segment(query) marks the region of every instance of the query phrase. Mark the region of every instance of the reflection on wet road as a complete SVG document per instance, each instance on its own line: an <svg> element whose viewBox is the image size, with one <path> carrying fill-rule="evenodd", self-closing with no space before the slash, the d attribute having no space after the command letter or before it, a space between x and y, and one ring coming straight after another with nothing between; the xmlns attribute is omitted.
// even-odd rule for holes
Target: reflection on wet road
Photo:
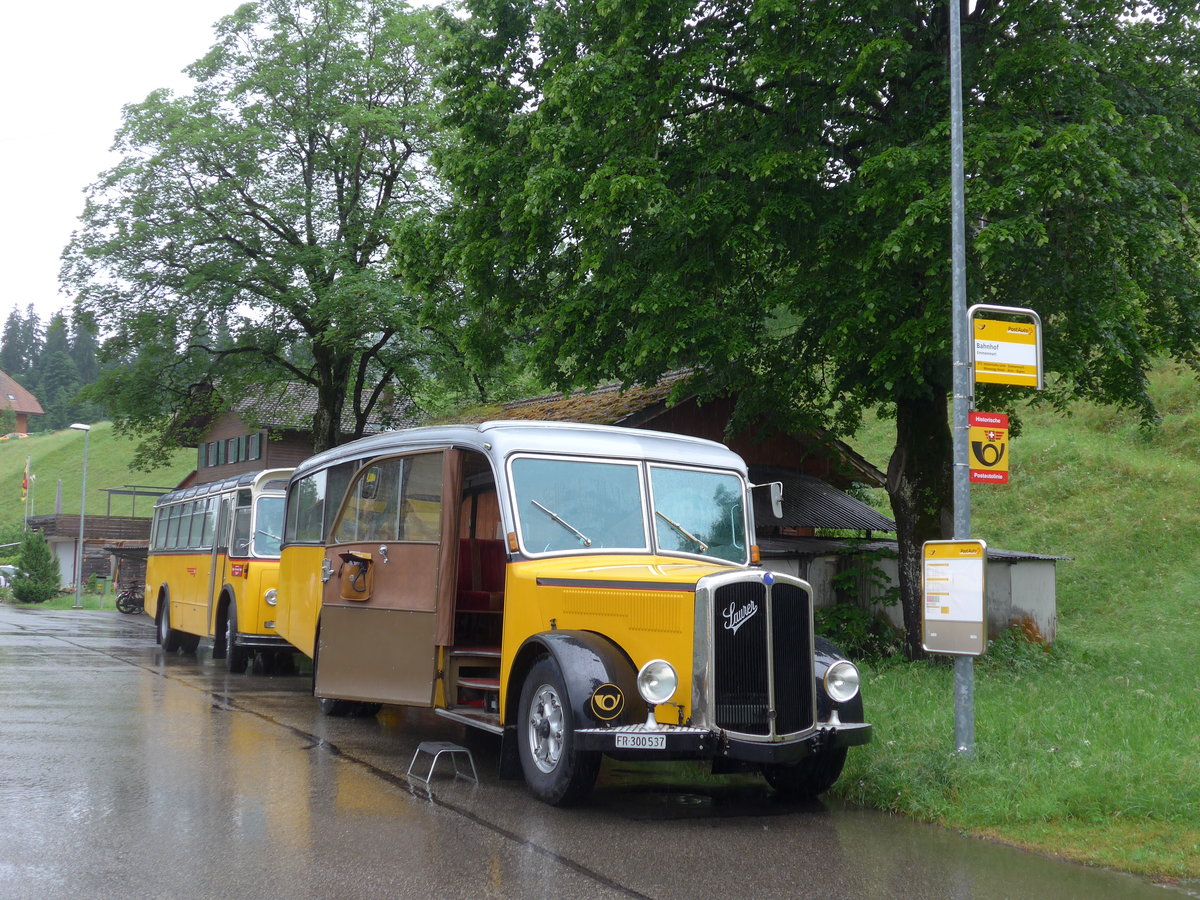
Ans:
<svg viewBox="0 0 1200 900"><path fill-rule="evenodd" d="M0 897L448 897L805 897L844 898L1163 897L1163 891L1134 878L1069 865L874 813L831 804L784 805L756 780L716 779L689 765L606 765L592 802L578 810L556 810L528 798L521 783L496 778L498 743L422 711L386 707L376 720L323 719L314 707L307 676L230 675L201 648L200 657L166 656L153 643L151 622L106 612L0 609ZM429 789L404 777L418 741L447 740L471 746L482 783L454 780L444 760Z"/></svg>

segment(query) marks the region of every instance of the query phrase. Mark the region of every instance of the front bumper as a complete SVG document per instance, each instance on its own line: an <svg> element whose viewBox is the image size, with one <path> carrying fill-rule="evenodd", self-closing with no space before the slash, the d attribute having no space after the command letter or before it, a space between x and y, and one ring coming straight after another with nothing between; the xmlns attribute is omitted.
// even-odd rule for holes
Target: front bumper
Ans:
<svg viewBox="0 0 1200 900"><path fill-rule="evenodd" d="M249 634L238 632L237 641L239 645L246 648L263 649L294 650L293 646L283 638L275 635Z"/></svg>
<svg viewBox="0 0 1200 900"><path fill-rule="evenodd" d="M700 759L725 758L754 763L787 763L797 761L813 753L868 743L871 739L872 727L869 723L838 723L821 723L811 732L781 740L771 741L749 740L720 731L684 726L661 725L648 727L644 724L575 730L580 750L601 752L616 756L627 754Z"/></svg>

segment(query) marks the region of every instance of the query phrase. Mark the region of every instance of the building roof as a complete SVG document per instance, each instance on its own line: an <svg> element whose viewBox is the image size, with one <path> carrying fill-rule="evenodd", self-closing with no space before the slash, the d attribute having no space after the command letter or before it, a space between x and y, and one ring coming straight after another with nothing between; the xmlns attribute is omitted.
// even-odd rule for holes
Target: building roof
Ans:
<svg viewBox="0 0 1200 900"><path fill-rule="evenodd" d="M10 408L16 413L22 413L36 415L43 415L44 411L38 400L27 390L6 373L0 371L0 408Z"/></svg>
<svg viewBox="0 0 1200 900"><path fill-rule="evenodd" d="M315 386L300 382L286 382L246 387L237 398L227 398L230 410L245 422L270 429L310 432L318 405L318 395ZM382 396L372 413L365 430L366 434L415 425L417 420L413 405L407 397L397 398L389 402ZM354 432L353 411L344 410L340 429L347 434ZM219 383L215 389L220 393Z"/></svg>
<svg viewBox="0 0 1200 900"><path fill-rule="evenodd" d="M782 506L783 518L775 519L769 503L755 502L755 527L763 532L774 527L833 529L873 532L894 532L896 527L894 522L871 507L816 478L797 472L772 468L752 466L750 472L752 480L757 483L782 482L783 488Z"/></svg>
<svg viewBox="0 0 1200 900"><path fill-rule="evenodd" d="M654 385L624 387L619 383L608 383L592 390L550 394L509 402L498 408L493 406L453 417L454 422L474 424L490 419L525 419L545 421L569 421L589 424L656 429L670 432L687 433L722 441L741 454L753 466L758 442L752 439L726 439L724 431L733 408L730 401L716 400L700 405L697 393L687 391L685 384L695 373L689 370L670 372ZM810 434L786 436L804 445L804 453L825 457L839 474L827 473L829 480L843 483L858 482L881 486L885 480L884 474L846 444L818 430ZM672 416L690 403L695 407L695 414L681 418ZM684 394L671 405L671 393L681 386ZM707 417L711 428L696 428L700 420Z"/></svg>
<svg viewBox="0 0 1200 900"><path fill-rule="evenodd" d="M556 393L513 401L504 405L504 418L552 421L574 421L588 424L611 425L631 425L629 420L651 408L665 403L675 386L693 373L687 372L672 372L652 386L632 386L624 388L618 383L602 385L590 391L576 391L569 394Z"/></svg>

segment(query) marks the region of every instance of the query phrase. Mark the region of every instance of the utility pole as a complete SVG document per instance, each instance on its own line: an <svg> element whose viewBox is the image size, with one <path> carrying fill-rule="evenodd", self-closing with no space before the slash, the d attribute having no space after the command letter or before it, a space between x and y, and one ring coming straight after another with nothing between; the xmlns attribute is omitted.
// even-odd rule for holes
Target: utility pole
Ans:
<svg viewBox="0 0 1200 900"><path fill-rule="evenodd" d="M971 536L970 486L969 477L968 415L972 399L967 326L965 238L961 38L961 0L949 0L950 12L951 162L952 236L952 290L951 307L953 363L953 536L955 540L968 540ZM975 750L973 697L974 687L973 658L968 655L956 655L954 665L955 703L955 745L958 753L973 757Z"/></svg>

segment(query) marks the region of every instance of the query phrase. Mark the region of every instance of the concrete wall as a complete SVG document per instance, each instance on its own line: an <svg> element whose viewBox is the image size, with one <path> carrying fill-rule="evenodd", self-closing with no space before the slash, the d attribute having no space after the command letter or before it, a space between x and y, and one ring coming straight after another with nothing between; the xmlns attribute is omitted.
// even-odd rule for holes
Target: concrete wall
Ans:
<svg viewBox="0 0 1200 900"><path fill-rule="evenodd" d="M52 552L59 561L60 588L73 588L75 584L75 556L78 539L58 538L47 538L47 540ZM84 578L94 575L109 577L112 569L111 557L101 547L92 545L89 541L85 541L84 549L83 568Z"/></svg>

